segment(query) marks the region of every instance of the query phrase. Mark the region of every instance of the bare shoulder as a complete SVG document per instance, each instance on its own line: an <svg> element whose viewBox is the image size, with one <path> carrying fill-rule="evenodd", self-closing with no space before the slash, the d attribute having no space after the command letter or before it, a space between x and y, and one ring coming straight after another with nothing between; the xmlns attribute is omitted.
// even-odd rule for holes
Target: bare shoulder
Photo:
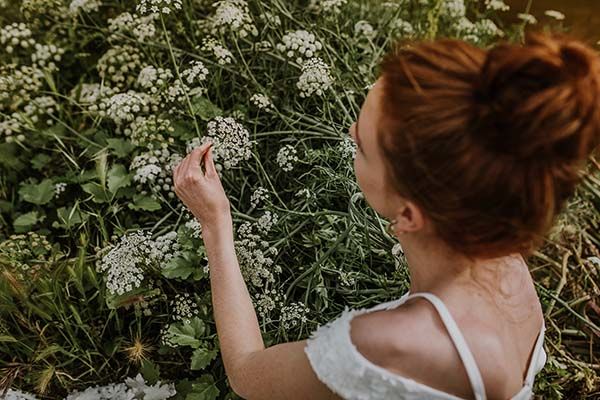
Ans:
<svg viewBox="0 0 600 400"><path fill-rule="evenodd" d="M426 299L415 298L394 309L377 311L359 315L351 320L351 339L359 352L372 363L400 376L405 377L439 390L465 398L471 398L472 394L468 378L458 354L437 311Z"/></svg>

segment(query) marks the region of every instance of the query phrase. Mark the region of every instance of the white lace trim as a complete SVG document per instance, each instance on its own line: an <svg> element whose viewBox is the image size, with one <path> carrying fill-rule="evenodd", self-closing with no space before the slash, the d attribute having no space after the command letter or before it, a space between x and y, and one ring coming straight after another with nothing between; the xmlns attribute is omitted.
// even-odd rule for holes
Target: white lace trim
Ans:
<svg viewBox="0 0 600 400"><path fill-rule="evenodd" d="M319 379L338 395L347 400L375 400L394 399L417 400L421 399L440 400L460 400L460 398L391 372L384 368L372 363L362 355L351 341L350 328L350 321L356 315L371 311L391 308L404 301L404 295L401 299L379 304L371 308L349 309L347 305L338 317L319 327L311 334L304 349L312 367ZM528 382L511 400L524 400L532 397L532 386ZM546 355L542 347L540 357L536 360L535 375L543 368L546 360Z"/></svg>

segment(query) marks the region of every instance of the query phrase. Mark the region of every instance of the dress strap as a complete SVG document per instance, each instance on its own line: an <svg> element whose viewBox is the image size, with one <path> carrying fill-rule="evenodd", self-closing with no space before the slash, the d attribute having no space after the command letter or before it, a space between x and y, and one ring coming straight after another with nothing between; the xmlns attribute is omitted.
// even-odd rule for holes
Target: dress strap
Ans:
<svg viewBox="0 0 600 400"><path fill-rule="evenodd" d="M545 364L545 359L546 355L543 352L543 343L545 331L546 330L545 323L543 323L540 332L536 341L535 345L527 371L525 383L528 385L533 386L533 383L535 375L538 371L535 369L541 368L542 365ZM540 365L540 357L544 358L544 361Z"/></svg>
<svg viewBox="0 0 600 400"><path fill-rule="evenodd" d="M476 400L486 400L486 394L483 380L474 358L461 332L446 306L440 298L431 293L420 292L411 294L404 299L407 300L414 297L422 297L430 301L439 314L462 360L474 393Z"/></svg>

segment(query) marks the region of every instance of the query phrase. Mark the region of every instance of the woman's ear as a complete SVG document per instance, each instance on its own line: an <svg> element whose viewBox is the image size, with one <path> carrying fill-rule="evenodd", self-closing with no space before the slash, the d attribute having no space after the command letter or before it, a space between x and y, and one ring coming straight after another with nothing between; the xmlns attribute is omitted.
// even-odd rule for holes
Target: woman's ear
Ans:
<svg viewBox="0 0 600 400"><path fill-rule="evenodd" d="M401 207L398 211L395 218L397 222L395 225L395 231L414 232L423 229L425 222L424 216L419 206L414 203L410 201L405 201Z"/></svg>

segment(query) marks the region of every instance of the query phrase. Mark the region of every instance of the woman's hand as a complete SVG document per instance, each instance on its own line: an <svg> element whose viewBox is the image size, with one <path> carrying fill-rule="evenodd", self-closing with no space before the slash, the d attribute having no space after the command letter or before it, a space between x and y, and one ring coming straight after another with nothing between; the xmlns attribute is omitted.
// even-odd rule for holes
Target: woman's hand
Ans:
<svg viewBox="0 0 600 400"><path fill-rule="evenodd" d="M221 224L231 224L230 204L223 187L213 161L212 143L206 143L190 152L173 170L173 178L175 193L199 221L203 231L217 229ZM204 161L204 173L201 168L201 161Z"/></svg>

